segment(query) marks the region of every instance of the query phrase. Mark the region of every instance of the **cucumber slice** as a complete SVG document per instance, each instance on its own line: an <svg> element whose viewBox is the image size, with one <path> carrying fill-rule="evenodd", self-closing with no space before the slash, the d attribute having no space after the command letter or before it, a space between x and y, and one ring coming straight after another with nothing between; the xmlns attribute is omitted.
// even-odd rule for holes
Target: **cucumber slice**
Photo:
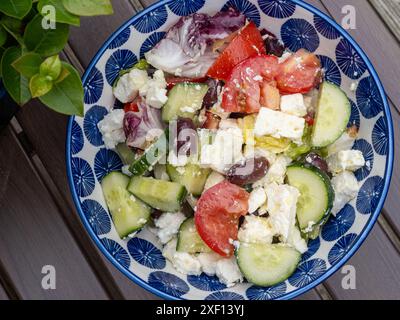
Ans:
<svg viewBox="0 0 400 320"><path fill-rule="evenodd" d="M311 144L315 147L322 148L331 144L338 140L345 130L349 121L351 113L351 105L349 100L345 93L336 85L325 81L321 86L314 126L311 138Z"/></svg>
<svg viewBox="0 0 400 320"><path fill-rule="evenodd" d="M298 251L291 247L278 244L256 244L240 243L239 249L236 252L236 256L239 268L247 280L256 285L265 287L275 285L288 279L294 272L301 259L301 255Z"/></svg>
<svg viewBox="0 0 400 320"><path fill-rule="evenodd" d="M203 103L203 99L207 92L209 88L207 84L199 83L192 83L184 82L176 85L170 90L167 103L164 106L162 110L162 119L167 122L177 119L178 117L189 118L194 119L196 115L197 111L201 109Z"/></svg>
<svg viewBox="0 0 400 320"><path fill-rule="evenodd" d="M158 180L148 177L132 177L128 186L128 191L130 192L152 207L159 210L169 212L176 212L180 210L181 206L185 199L187 194L185 187L178 183L162 180Z"/></svg>
<svg viewBox="0 0 400 320"><path fill-rule="evenodd" d="M185 220L181 225L179 230L176 250L180 252L185 252L193 254L198 253L207 253L212 251L204 242L199 235L197 231L193 217L192 217Z"/></svg>
<svg viewBox="0 0 400 320"><path fill-rule="evenodd" d="M127 188L129 181L129 177L126 176L119 172L113 172L104 177L101 183L106 202L111 213L115 227L119 235L122 239L136 231L139 230L150 220L151 208L128 192Z"/></svg>
<svg viewBox="0 0 400 320"><path fill-rule="evenodd" d="M136 159L135 160L135 155L132 149L130 149L125 143L121 143L116 146L116 150L122 161L125 165L129 165L133 163Z"/></svg>
<svg viewBox="0 0 400 320"><path fill-rule="evenodd" d="M171 165L167 165L167 172L170 177L172 181L177 182L185 186L188 192L196 196L200 195L203 191L206 181L211 171L210 169L204 169L197 165L193 164L189 164L183 167L175 167Z"/></svg>
<svg viewBox="0 0 400 320"><path fill-rule="evenodd" d="M288 167L287 172L287 180L288 184L298 189L301 194L299 198L296 213L299 226L302 231L310 227L310 224L318 224L322 220L329 215L333 205L334 193L329 177L324 172L313 166L306 164L295 164Z"/></svg>
<svg viewBox="0 0 400 320"><path fill-rule="evenodd" d="M128 170L135 176L140 176L147 172L147 171L151 171L153 166L164 157L166 156L168 147L167 142L167 138L164 132L157 140L157 141L150 146L144 153L141 157L132 162Z"/></svg>

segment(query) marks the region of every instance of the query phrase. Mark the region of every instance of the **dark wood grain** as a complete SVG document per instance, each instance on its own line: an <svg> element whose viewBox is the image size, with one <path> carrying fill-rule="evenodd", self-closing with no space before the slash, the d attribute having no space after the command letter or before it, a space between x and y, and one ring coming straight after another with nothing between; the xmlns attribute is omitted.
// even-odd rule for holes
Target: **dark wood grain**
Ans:
<svg viewBox="0 0 400 320"><path fill-rule="evenodd" d="M7 129L1 132L0 139L2 154L0 158L0 171L1 175L0 184L0 223L1 227L0 240L1 263L8 273L19 293L23 299L107 299L106 294L66 227L58 212L48 192L34 171L11 131ZM42 276L41 272L44 265L51 265L56 268L57 284L57 290L43 290L41 286Z"/></svg>
<svg viewBox="0 0 400 320"><path fill-rule="evenodd" d="M9 300L9 298L3 287L0 284L0 301Z"/></svg>
<svg viewBox="0 0 400 320"><path fill-rule="evenodd" d="M400 42L400 2L397 0L368 0L371 4L377 11L380 15L382 19L388 26Z"/></svg>

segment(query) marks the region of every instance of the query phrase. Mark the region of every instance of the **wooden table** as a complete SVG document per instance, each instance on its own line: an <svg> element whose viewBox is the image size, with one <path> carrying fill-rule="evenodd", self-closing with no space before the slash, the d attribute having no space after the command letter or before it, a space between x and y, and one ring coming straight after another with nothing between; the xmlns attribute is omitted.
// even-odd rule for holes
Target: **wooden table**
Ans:
<svg viewBox="0 0 400 320"><path fill-rule="evenodd" d="M156 299L158 298L128 280L107 261L97 249L82 225L72 202L67 182L64 153L66 134L67 117L52 112L37 102L32 102L23 109L6 129L0 133L0 299ZM378 222L362 247L348 263L356 268L356 290L343 290L341 284L344 275L338 272L323 284L298 299L400 299L400 204L398 191L400 186L400 158L396 153L394 175L390 191L384 208ZM342 20L342 6L355 5L357 16L357 29L349 31L370 57L378 72L386 89L391 104L396 138L400 133L400 92L398 88L400 68L400 35L399 20L400 0L306 0L338 21ZM154 0L114 0L115 15L111 16L83 19L81 28L72 30L69 45L62 55L82 72L103 42L121 24L136 13L151 4ZM57 290L43 290L41 285L43 265L52 265L57 269ZM400 149L400 139L395 139L396 147Z"/></svg>

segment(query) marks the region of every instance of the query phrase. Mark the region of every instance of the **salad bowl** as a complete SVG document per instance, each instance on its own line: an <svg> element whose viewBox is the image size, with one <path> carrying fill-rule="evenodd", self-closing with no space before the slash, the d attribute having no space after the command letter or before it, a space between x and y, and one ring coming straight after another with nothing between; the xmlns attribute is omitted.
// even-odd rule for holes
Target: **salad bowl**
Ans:
<svg viewBox="0 0 400 320"><path fill-rule="evenodd" d="M168 299L243 300L291 299L313 288L337 271L356 252L370 232L382 209L391 179L393 160L393 132L390 111L383 87L373 66L365 54L348 33L326 15L300 0L167 0L158 2L127 21L108 39L93 59L83 78L85 93L85 117L70 117L67 135L66 156L68 177L73 198L82 221L93 240L102 252L127 278L160 297ZM285 281L272 287L258 287L246 282L228 288L216 278L202 274L198 276L184 275L175 270L162 254L161 247L154 234L144 228L134 237L121 240L114 226L99 182L109 173L121 169L123 163L115 152L105 148L98 124L116 103L111 87L121 71L132 67L165 36L166 31L182 17L195 13L213 14L233 6L260 28L266 28L280 38L288 49L293 52L303 48L318 55L325 71L324 75L326 80L339 86L349 97L351 104L351 121L361 129L353 148L362 152L367 164L356 171L355 175L361 187L356 198L349 203L323 226L320 236L308 243L308 249L293 275Z"/></svg>

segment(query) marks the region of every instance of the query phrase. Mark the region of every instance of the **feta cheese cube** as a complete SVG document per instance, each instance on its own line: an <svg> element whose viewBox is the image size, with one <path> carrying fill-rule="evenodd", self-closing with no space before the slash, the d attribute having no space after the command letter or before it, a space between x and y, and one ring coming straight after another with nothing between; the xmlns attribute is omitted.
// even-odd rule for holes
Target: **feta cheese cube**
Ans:
<svg viewBox="0 0 400 320"><path fill-rule="evenodd" d="M267 159L269 163L270 167L275 162L277 158L276 154L268 150L261 148L255 147L251 145L246 144L244 148L244 154L245 158L263 157Z"/></svg>
<svg viewBox="0 0 400 320"><path fill-rule="evenodd" d="M251 191L250 196L248 202L248 207L249 207L248 211L249 213L253 213L257 211L257 209L261 207L266 201L267 199L266 194L263 188L262 187L258 187Z"/></svg>
<svg viewBox="0 0 400 320"><path fill-rule="evenodd" d="M327 160L329 171L335 174L342 172L346 170L351 171L355 171L361 168L365 165L365 160L361 151L357 150L344 150L334 154L328 157Z"/></svg>
<svg viewBox="0 0 400 320"><path fill-rule="evenodd" d="M308 248L307 243L301 236L300 230L295 226L291 229L291 231L289 237L286 242L302 254L308 251Z"/></svg>
<svg viewBox="0 0 400 320"><path fill-rule="evenodd" d="M243 139L242 131L238 128L231 128L224 130L218 130L213 143L211 144L202 145L201 150L200 160L200 164L204 167L209 167L216 171L221 173L225 173L233 164L237 163L243 159L242 151Z"/></svg>
<svg viewBox="0 0 400 320"><path fill-rule="evenodd" d="M164 213L154 222L156 227L158 228L157 233L158 239L159 237L160 242L164 244L170 241L178 232L179 228L182 223L186 218L183 213L178 212L176 213Z"/></svg>
<svg viewBox="0 0 400 320"><path fill-rule="evenodd" d="M159 109L160 109L165 105L168 100L167 94L167 90L165 89L160 88L156 87L150 87L147 92L146 99L146 103L152 107Z"/></svg>
<svg viewBox="0 0 400 320"><path fill-rule="evenodd" d="M213 252L209 252L211 253L200 253L197 257L201 265L202 269L204 273L210 276L214 276L216 274L217 264L221 259L223 259L221 256Z"/></svg>
<svg viewBox="0 0 400 320"><path fill-rule="evenodd" d="M351 150L355 142L356 138L355 136L351 136L348 132L344 132L340 138L335 142L329 146L327 148L328 154L329 156L339 152L339 151L350 150Z"/></svg>
<svg viewBox="0 0 400 320"><path fill-rule="evenodd" d="M344 171L332 178L331 183L332 181L332 186L335 192L335 196L332 210L332 214L335 215L349 202L357 196L360 187L358 182L355 176L352 172Z"/></svg>
<svg viewBox="0 0 400 320"><path fill-rule="evenodd" d="M202 273L202 269L201 264L195 255L183 252L177 252L176 250L177 240L178 239L174 238L167 243L164 247L162 252L163 256L171 262L177 271L183 274L190 275L199 275Z"/></svg>
<svg viewBox="0 0 400 320"><path fill-rule="evenodd" d="M265 190L267 195L267 209L269 214L269 218L272 225L277 234L281 235L284 243L286 242L290 235L293 227L295 226L296 218L296 213L297 203L300 193L297 189L291 186L287 185L279 185L274 183L267 186Z"/></svg>
<svg viewBox="0 0 400 320"><path fill-rule="evenodd" d="M281 97L281 99L280 108L282 112L293 115L299 117L304 117L307 113L307 109L305 105L304 98L302 94L294 94L290 95L285 95Z"/></svg>
<svg viewBox="0 0 400 320"><path fill-rule="evenodd" d="M237 264L236 259L237 258L233 257L229 259L222 259L218 261L216 269L216 274L220 281L226 285L227 287L231 287L235 285L236 283L241 282L243 281L243 277L241 273Z"/></svg>
<svg viewBox="0 0 400 320"><path fill-rule="evenodd" d="M103 141L107 149L113 149L120 143L125 142L126 138L123 127L123 122L125 114L124 110L119 109L115 109L109 113L98 123L98 127L100 132L102 136Z"/></svg>
<svg viewBox="0 0 400 320"><path fill-rule="evenodd" d="M292 161L290 158L283 155L279 155L269 168L267 173L265 177L254 184L253 185L254 187L258 186L262 186L265 188L272 183L283 184L286 175L287 167L291 162Z"/></svg>
<svg viewBox="0 0 400 320"><path fill-rule="evenodd" d="M116 98L123 103L125 103L133 101L139 93L142 88L146 87L150 79L148 76L147 71L143 70L136 69L132 69L131 71L121 76L118 80L116 84L113 89L113 93Z"/></svg>
<svg viewBox="0 0 400 320"><path fill-rule="evenodd" d="M305 121L304 118L299 117L265 108L261 108L259 113L256 119L254 130L254 134L257 136L263 136L268 135L277 138L287 138L293 140L297 143L301 143L305 125Z"/></svg>
<svg viewBox="0 0 400 320"><path fill-rule="evenodd" d="M238 233L238 238L240 242L249 243L256 243L271 244L274 236L275 232L268 218L259 217L251 215L246 215L245 220Z"/></svg>
<svg viewBox="0 0 400 320"><path fill-rule="evenodd" d="M231 128L236 129L234 128L239 128L239 127L238 123L236 119L222 119L219 124L219 129L223 129L222 130Z"/></svg>
<svg viewBox="0 0 400 320"><path fill-rule="evenodd" d="M173 166L176 167L182 167L186 165L189 161L189 157L185 154L180 154L176 155L174 151L170 151L168 155L168 163Z"/></svg>
<svg viewBox="0 0 400 320"><path fill-rule="evenodd" d="M217 184L225 180L225 177L219 173L214 171L208 176L208 177L205 184L204 188L204 192L205 191Z"/></svg>

